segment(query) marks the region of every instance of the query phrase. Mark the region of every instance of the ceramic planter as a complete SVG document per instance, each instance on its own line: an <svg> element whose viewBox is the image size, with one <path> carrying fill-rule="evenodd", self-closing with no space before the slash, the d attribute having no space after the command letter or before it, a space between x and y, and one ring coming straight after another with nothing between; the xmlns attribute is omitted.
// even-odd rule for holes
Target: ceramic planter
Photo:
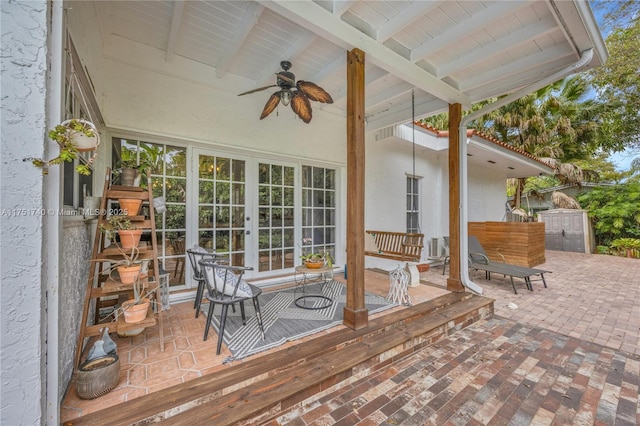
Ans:
<svg viewBox="0 0 640 426"><path fill-rule="evenodd" d="M83 363L75 373L75 386L78 397L82 399L93 399L108 393L118 385L120 374L120 363L118 355L106 355Z"/></svg>
<svg viewBox="0 0 640 426"><path fill-rule="evenodd" d="M80 152L85 152L92 151L96 149L100 142L98 132L94 124L88 121L78 119L74 120L82 124L87 128L91 129L95 136L90 137L81 132L75 131L68 127L68 132L70 141L75 145ZM70 124L72 120L67 120L60 124L66 127Z"/></svg>
<svg viewBox="0 0 640 426"><path fill-rule="evenodd" d="M308 261L308 260L304 262L304 264L305 266L310 269L319 269L324 266L324 261L320 260L321 261Z"/></svg>

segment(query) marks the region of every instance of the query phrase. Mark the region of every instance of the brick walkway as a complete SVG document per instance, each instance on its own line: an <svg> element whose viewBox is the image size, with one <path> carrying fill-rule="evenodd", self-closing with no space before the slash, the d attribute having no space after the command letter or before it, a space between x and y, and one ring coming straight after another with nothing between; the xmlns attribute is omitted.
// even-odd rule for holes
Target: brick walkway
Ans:
<svg viewBox="0 0 640 426"><path fill-rule="evenodd" d="M523 289L515 296L509 283L501 278L476 279L490 297L496 299L494 318L475 324L451 337L306 404L298 411L286 414L271 424L302 425L440 425L640 425L640 407L638 403L640 380L639 332L640 324L640 260L547 251L547 263L539 267L555 271L548 275L548 290L534 282L534 293ZM422 278L442 283L441 270L435 269ZM506 307L511 302L518 304L517 310Z"/></svg>

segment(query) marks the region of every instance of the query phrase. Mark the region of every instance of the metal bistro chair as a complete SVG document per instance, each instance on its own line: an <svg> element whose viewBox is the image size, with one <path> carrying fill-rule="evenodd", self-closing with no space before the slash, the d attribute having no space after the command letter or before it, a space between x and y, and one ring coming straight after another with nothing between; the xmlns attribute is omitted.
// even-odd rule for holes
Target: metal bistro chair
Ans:
<svg viewBox="0 0 640 426"><path fill-rule="evenodd" d="M254 268L236 266L222 265L211 259L203 259L200 263L207 288L207 292L206 296L209 301L209 307L204 335L204 339L206 341L213 317L214 308L216 304L220 304L222 308L218 338L216 355L220 354L229 306L239 302L243 325L246 325L246 321L244 301L251 299L253 303L263 340L265 337L264 330L258 297L263 292L260 288L248 283L242 279L244 272Z"/></svg>
<svg viewBox="0 0 640 426"><path fill-rule="evenodd" d="M210 259L219 262L228 262L228 260L225 256L210 252L196 244L194 247L186 250L193 270L193 279L198 282L198 286L196 296L194 303L195 314L195 318L198 318L204 291L205 279L202 274L199 262L204 259Z"/></svg>

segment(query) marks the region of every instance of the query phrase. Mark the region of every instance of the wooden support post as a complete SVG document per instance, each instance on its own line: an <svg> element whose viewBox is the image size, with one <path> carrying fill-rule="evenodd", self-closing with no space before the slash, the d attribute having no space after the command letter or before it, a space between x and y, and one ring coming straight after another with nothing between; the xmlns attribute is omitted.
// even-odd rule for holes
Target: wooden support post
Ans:
<svg viewBox="0 0 640 426"><path fill-rule="evenodd" d="M365 53L357 48L347 52L347 225L347 268L348 272L346 305L344 309L343 324L355 330L368 326L368 313L364 301L364 244L365 230L364 226L365 158L365 112L364 79Z"/></svg>
<svg viewBox="0 0 640 426"><path fill-rule="evenodd" d="M448 161L449 169L449 235L450 261L449 276L447 280L447 290L454 292L464 292L465 290L460 278L461 265L460 250L460 210L461 206L460 191L460 144L459 131L462 115L462 111L461 104L449 104L449 148L448 153L449 157ZM466 257L464 260L466 267Z"/></svg>

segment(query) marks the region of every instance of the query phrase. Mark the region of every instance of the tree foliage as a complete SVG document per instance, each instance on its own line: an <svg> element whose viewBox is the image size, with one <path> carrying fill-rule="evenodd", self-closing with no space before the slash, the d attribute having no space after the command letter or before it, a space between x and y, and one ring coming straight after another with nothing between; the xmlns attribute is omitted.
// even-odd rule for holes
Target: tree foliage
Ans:
<svg viewBox="0 0 640 426"><path fill-rule="evenodd" d="M618 238L640 238L640 182L629 182L622 184L598 187L589 192L580 194L576 197L583 209L587 210L594 226L597 245L610 245L612 241Z"/></svg>
<svg viewBox="0 0 640 426"><path fill-rule="evenodd" d="M640 74L640 3L635 0L609 2L601 1L593 3L596 10L602 9L608 12L604 14L603 30L608 34L606 38L606 45L609 53L609 57L605 64L590 71L587 76L597 92L602 108L603 125L602 130L602 137L604 141L609 141L615 150L620 151L627 147L640 148L640 91L638 74Z"/></svg>

